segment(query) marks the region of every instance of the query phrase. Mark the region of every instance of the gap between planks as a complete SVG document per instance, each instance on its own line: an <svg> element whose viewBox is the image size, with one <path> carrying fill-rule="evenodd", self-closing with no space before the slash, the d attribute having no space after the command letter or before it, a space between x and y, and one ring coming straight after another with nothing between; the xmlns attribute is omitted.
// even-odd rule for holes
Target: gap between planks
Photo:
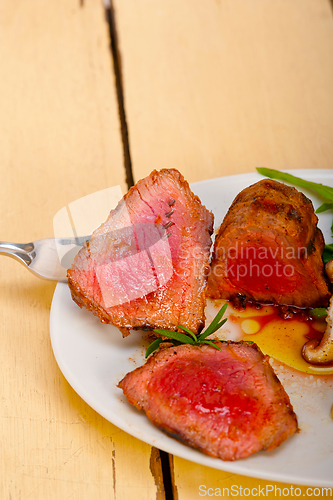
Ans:
<svg viewBox="0 0 333 500"><path fill-rule="evenodd" d="M119 115L121 127L121 133L123 149L125 172L128 189L134 185L134 180L133 176L131 159L127 124L124 101L124 96L121 66L121 58L118 41L114 8L113 9L112 1L104 0L106 19L109 27L110 43L110 48L112 56L115 79Z"/></svg>
<svg viewBox="0 0 333 500"><path fill-rule="evenodd" d="M134 180L132 168L129 140L127 123L125 109L123 84L121 68L121 56L118 44L116 22L114 9L112 4L112 0L104 0L106 20L109 28L110 42L110 49L112 57L115 80L119 114L121 126L121 133L123 148L126 181L128 189L134 185ZM177 489L174 482L173 457L167 453L156 448L152 447L150 465L150 469L155 481L157 489L157 500L178 500ZM79 0L82 7L84 6L84 0Z"/></svg>

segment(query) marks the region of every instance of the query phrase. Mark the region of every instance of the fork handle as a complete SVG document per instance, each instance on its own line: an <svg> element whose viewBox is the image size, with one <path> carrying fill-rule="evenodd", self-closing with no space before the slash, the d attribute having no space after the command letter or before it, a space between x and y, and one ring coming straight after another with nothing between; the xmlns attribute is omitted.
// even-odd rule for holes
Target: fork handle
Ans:
<svg viewBox="0 0 333 500"><path fill-rule="evenodd" d="M0 255L5 255L13 258L18 261L23 265L30 266L32 261L35 256L34 247L34 243L18 243L4 242L0 241Z"/></svg>
<svg viewBox="0 0 333 500"><path fill-rule="evenodd" d="M32 242L28 243L18 243L6 242L0 241L0 252L5 251L13 252L12 251L18 252L29 253L33 251L34 251L34 245Z"/></svg>

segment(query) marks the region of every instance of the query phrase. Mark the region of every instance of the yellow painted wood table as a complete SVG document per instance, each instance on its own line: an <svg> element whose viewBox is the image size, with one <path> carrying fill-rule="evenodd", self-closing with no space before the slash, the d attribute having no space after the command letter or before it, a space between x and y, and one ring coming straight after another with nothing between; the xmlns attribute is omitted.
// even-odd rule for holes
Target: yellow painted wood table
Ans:
<svg viewBox="0 0 333 500"><path fill-rule="evenodd" d="M1 0L0 9L0 239L4 241L25 242L53 236L53 215L74 200L99 190L117 185L125 192L132 181L147 175L155 168L176 167L191 182L227 175L254 171L257 166L285 169L294 168L331 168L333 153L333 17L330 0L182 0L114 0L111 10L99 0ZM200 499L200 485L212 488L231 487L256 488L270 483L215 470L164 454L118 429L95 412L75 393L61 373L54 359L49 336L49 315L55 284L37 279L12 259L0 257L1 403L0 413L1 465L0 497L5 500L112 499Z"/></svg>
<svg viewBox="0 0 333 500"><path fill-rule="evenodd" d="M280 169L333 168L333 146L333 12L330 0L211 0L204 2L200 0L113 0L122 72L123 90L134 181L146 175L154 168L178 168L190 182L228 175L252 172L259 166ZM173 465L175 499L190 500L211 494L227 488L240 496L241 488L246 488L254 494L272 483L210 469L174 456ZM286 495L293 496L292 485L277 484ZM301 495L306 495L306 488L301 488ZM275 491L268 494L274 499Z"/></svg>
<svg viewBox="0 0 333 500"><path fill-rule="evenodd" d="M108 25L102 3L98 0L88 0L81 6L77 0L21 0L15 3L8 0L0 4L0 224L2 241L25 242L53 236L53 217L60 209L76 199L105 188L120 185L123 190L127 189L121 133ZM118 429L101 417L77 396L62 375L55 361L50 343L49 324L50 308L55 284L38 279L14 260L1 256L0 262L1 384L0 437L1 447L0 498L4 500L116 499L155 499L158 489L150 469L151 448Z"/></svg>

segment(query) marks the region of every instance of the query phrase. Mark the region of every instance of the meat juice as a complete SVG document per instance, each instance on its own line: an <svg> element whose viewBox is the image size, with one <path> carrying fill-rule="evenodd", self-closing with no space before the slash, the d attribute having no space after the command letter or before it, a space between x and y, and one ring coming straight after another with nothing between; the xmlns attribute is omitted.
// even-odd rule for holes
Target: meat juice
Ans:
<svg viewBox="0 0 333 500"><path fill-rule="evenodd" d="M301 353L303 345L310 339L321 339L326 327L326 323L324 319L311 318L306 310L302 310L290 312L285 312L278 307L269 305L260 307L248 306L244 309L236 309L229 303L225 317L228 317L228 321L222 329L216 334L219 339L229 339L255 342L259 346L263 353L278 361L299 371L315 375L328 375L333 374L333 366L319 366L307 363L303 358ZM221 306L221 300L214 304L214 309ZM208 306L208 316L212 306L212 302Z"/></svg>

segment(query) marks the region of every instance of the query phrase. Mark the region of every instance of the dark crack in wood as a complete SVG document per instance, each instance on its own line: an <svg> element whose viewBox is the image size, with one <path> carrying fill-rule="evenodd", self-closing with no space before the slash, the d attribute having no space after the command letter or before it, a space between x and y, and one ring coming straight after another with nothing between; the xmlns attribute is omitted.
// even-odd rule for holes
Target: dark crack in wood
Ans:
<svg viewBox="0 0 333 500"><path fill-rule="evenodd" d="M168 477L168 489L166 486L166 480L165 482L166 500L169 500L169 498L172 500L178 500L178 492L177 488L175 484L174 471L174 466L173 455L169 454L165 452L160 452L163 454L161 458L162 458L162 465L164 460L168 462L167 467L167 471L165 475ZM162 468L163 470L163 465ZM164 471L163 474L164 476Z"/></svg>
<svg viewBox="0 0 333 500"><path fill-rule="evenodd" d="M170 500L166 496L164 484L164 480L162 466L161 453L159 449L153 447L151 448L150 463L150 469L154 479L155 484L157 489L156 496L156 500Z"/></svg>
<svg viewBox="0 0 333 500"><path fill-rule="evenodd" d="M110 41L115 77L118 106L120 120L126 178L128 188L134 185L134 181L130 151L128 129L125 110L124 97L124 90L122 78L121 63L121 56L119 48L116 26L115 12L111 1L105 6L106 18L109 28ZM167 453L152 446L150 460L150 469L157 487L156 500L178 500L177 488L174 484L173 461L173 457ZM79 0L83 3L85 0Z"/></svg>
<svg viewBox="0 0 333 500"><path fill-rule="evenodd" d="M130 150L128 129L125 110L124 99L124 94L122 77L121 66L121 56L119 48L116 26L115 14L112 2L110 2L110 6L106 6L105 10L106 14L106 19L109 27L110 41L114 70L119 114L121 127L121 132L123 148L124 162L127 187L129 188L134 185L134 181L132 169Z"/></svg>
<svg viewBox="0 0 333 500"><path fill-rule="evenodd" d="M176 486L174 484L173 459L172 455L169 454L154 447L151 448L150 465L150 469L154 478L155 483L157 488L156 500L178 500L178 494Z"/></svg>
<svg viewBox="0 0 333 500"><path fill-rule="evenodd" d="M115 450L113 450L112 453L112 470L113 482L113 486L114 498L116 498L116 463Z"/></svg>

